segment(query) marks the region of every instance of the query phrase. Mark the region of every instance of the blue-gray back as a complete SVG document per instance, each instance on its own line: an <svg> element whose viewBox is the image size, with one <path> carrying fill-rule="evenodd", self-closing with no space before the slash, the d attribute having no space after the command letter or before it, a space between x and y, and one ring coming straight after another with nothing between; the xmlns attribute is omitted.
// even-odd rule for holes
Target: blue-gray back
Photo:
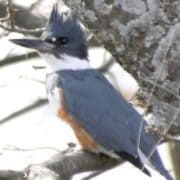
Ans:
<svg viewBox="0 0 180 180"><path fill-rule="evenodd" d="M156 142L154 138L150 134L145 132L145 127L147 124L133 107L124 99L121 95L106 79L102 74L92 69L87 70L81 70L77 71L70 70L58 71L57 74L59 75L57 81L57 85L62 88L64 92L64 96L68 111L89 134L103 147L107 150L118 152L125 152L135 157L139 157L140 155L138 152L138 138L140 125L142 120L143 120L143 127L141 136L140 147L141 152L148 158L155 146ZM164 167L157 150L155 149L153 154L150 159L151 164L163 175L169 180L172 180L172 178Z"/></svg>
<svg viewBox="0 0 180 180"><path fill-rule="evenodd" d="M65 100L69 111L78 121L87 132L92 135L97 142L109 150L113 150L118 152L123 151L127 152L133 156L137 155L137 147L138 135L141 121L141 117L127 101L121 96L119 92L112 87L112 86L101 74L94 70L88 70L74 71L68 70L70 71L59 71L58 73L61 78L60 83L64 91ZM142 144L141 149L147 156L155 144L155 142L151 135L147 134L143 128L141 143ZM144 121L144 125L146 124Z"/></svg>

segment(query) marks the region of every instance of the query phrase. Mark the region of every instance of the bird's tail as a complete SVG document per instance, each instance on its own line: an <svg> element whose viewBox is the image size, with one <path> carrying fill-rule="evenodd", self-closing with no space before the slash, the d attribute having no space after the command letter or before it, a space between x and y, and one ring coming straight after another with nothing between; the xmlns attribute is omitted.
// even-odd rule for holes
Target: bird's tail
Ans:
<svg viewBox="0 0 180 180"><path fill-rule="evenodd" d="M168 180L173 180L172 176L169 174L168 170L166 170L162 162L158 152L156 151L153 155L151 159L153 160L151 160L152 164L156 167L154 168L159 171L162 176L163 176Z"/></svg>
<svg viewBox="0 0 180 180"><path fill-rule="evenodd" d="M148 158L143 154L139 152L139 156L144 165L142 166L147 165L148 165L159 172L160 174L166 178L166 180L173 180L172 176L169 173L165 168L161 159L157 150L156 150L150 158ZM144 158L145 156L146 159L144 163L143 161L145 160L143 160ZM144 156L143 158L142 156L143 156Z"/></svg>
<svg viewBox="0 0 180 180"><path fill-rule="evenodd" d="M145 168L142 163L139 157L137 157L137 158L125 152L118 152L117 154L125 160L129 161L131 163L145 173L146 175L151 176L151 174L148 169Z"/></svg>

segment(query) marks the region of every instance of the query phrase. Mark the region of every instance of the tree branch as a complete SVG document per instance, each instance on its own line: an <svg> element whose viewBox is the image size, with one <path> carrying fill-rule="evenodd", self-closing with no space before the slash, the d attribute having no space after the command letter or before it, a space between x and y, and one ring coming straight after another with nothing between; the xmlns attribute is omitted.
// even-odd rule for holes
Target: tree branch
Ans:
<svg viewBox="0 0 180 180"><path fill-rule="evenodd" d="M7 122L12 119L21 115L28 112L28 111L32 111L31 110L41 106L47 103L49 101L46 99L39 99L37 100L33 103L26 106L19 110L17 110L17 111L10 114L8 116L1 119L0 120L0 125L1 125Z"/></svg>
<svg viewBox="0 0 180 180"><path fill-rule="evenodd" d="M156 127L151 125L152 126L147 127L146 131L153 134L153 135L159 139L162 139L162 142L169 142L180 143L180 137L169 135L171 134L166 133L165 134L163 129L160 129Z"/></svg>
<svg viewBox="0 0 180 180"><path fill-rule="evenodd" d="M14 15L14 9L12 3L12 1L11 0L7 0L7 12L8 14L7 15L9 18L11 30L13 31L15 26Z"/></svg>
<svg viewBox="0 0 180 180"><path fill-rule="evenodd" d="M66 154L61 153L54 156L49 160L40 164L31 165L28 167L20 171L10 170L0 170L0 177L1 179L12 180L22 180L26 179L31 180L40 179L38 180L44 179L48 177L50 177L53 179L66 180L71 178L74 174L82 172L91 171L104 171L109 169L119 164L123 163L122 159L117 160L111 158L104 155L98 155L96 154L83 151L76 151L78 152L64 153Z"/></svg>
<svg viewBox="0 0 180 180"><path fill-rule="evenodd" d="M28 34L35 35L38 33L38 34L43 32L44 28L40 28L30 29L23 28L15 25L14 26L12 30L10 27L0 24L0 27L7 31L16 32L24 34Z"/></svg>
<svg viewBox="0 0 180 180"><path fill-rule="evenodd" d="M39 35L43 32L44 28L43 26L42 28L40 27L43 23L44 24L45 19L41 17L37 17L27 10L13 4L12 4L11 0L8 0L6 4L0 4L0 7L3 8L1 6L5 6L6 8L6 13L5 17L0 18L0 27L5 30L11 32L16 32L24 34L30 34L35 36ZM21 17L28 17L28 22L23 18ZM18 11L13 10L15 9L18 9Z"/></svg>

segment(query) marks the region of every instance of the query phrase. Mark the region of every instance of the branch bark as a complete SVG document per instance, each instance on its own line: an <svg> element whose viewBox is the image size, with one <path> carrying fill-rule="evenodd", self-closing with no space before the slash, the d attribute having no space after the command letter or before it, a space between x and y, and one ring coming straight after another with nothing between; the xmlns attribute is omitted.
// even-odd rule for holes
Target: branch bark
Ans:
<svg viewBox="0 0 180 180"><path fill-rule="evenodd" d="M122 159L117 160L111 158L104 155L99 155L83 151L76 151L78 152L73 152L64 154L60 154L60 153L54 156L49 160L40 164L31 165L27 167L20 171L10 170L0 170L0 177L1 179L10 180L24 180L26 179L31 180L51 178L51 179L66 180L70 179L74 174L82 172L91 171L104 171L109 169L119 164L123 163ZM28 154L29 156L29 151Z"/></svg>

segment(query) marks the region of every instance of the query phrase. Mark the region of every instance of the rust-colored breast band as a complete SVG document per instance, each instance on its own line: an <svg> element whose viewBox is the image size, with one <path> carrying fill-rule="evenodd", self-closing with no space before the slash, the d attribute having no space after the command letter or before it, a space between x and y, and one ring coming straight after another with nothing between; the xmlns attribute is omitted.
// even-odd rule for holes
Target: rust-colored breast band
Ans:
<svg viewBox="0 0 180 180"><path fill-rule="evenodd" d="M70 115L67 110L66 104L62 90L60 90L61 102L61 107L59 111L57 112L57 116L70 125L70 126L73 130L79 142L82 147L82 149L92 151L97 151L99 147L99 146L95 141L80 125L75 118Z"/></svg>

